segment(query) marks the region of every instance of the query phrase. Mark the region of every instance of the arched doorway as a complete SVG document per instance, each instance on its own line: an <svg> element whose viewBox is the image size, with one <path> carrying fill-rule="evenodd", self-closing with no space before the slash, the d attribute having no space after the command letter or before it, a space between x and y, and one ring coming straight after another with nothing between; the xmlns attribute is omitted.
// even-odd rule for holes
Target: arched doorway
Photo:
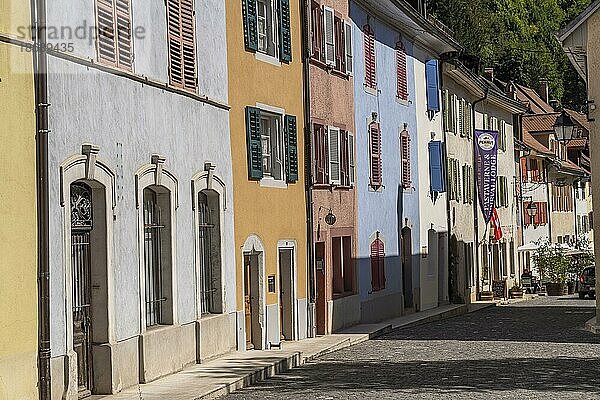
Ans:
<svg viewBox="0 0 600 400"><path fill-rule="evenodd" d="M70 191L71 294L72 306L72 346L77 358L77 390L80 398L85 397L98 392L93 370L97 369L96 375L101 375L100 371L111 366L99 365L94 369L94 347L109 342L108 327L108 297L106 223L106 203L105 188L97 182L80 180L70 184Z"/></svg>
<svg viewBox="0 0 600 400"><path fill-rule="evenodd" d="M404 306L405 310L410 310L414 308L413 291L412 253L412 233L410 227L405 227L401 230L402 254L403 286Z"/></svg>

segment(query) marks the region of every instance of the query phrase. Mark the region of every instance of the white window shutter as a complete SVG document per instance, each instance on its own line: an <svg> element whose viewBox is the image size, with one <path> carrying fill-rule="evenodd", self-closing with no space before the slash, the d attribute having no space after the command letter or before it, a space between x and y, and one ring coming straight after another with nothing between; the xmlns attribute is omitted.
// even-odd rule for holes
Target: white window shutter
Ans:
<svg viewBox="0 0 600 400"><path fill-rule="evenodd" d="M354 137L352 133L348 131L348 139L347 143L348 149L348 170L350 185L354 187L355 181L355 165L354 142Z"/></svg>
<svg viewBox="0 0 600 400"><path fill-rule="evenodd" d="M345 33L344 31L345 37L345 43L346 65L346 72L349 76L353 74L353 44L352 27L350 23L344 21Z"/></svg>
<svg viewBox="0 0 600 400"><path fill-rule="evenodd" d="M451 108L452 112L451 117L452 121L452 133L457 134L458 127L457 114L457 107L458 109L457 102L457 96L454 94L452 94L451 99Z"/></svg>
<svg viewBox="0 0 600 400"><path fill-rule="evenodd" d="M324 26L325 48L325 59L327 64L335 65L335 36L334 15L334 10L328 7L324 7Z"/></svg>
<svg viewBox="0 0 600 400"><path fill-rule="evenodd" d="M329 176L330 184L335 185L340 185L341 181L340 176L340 132L338 128L328 127L329 157Z"/></svg>

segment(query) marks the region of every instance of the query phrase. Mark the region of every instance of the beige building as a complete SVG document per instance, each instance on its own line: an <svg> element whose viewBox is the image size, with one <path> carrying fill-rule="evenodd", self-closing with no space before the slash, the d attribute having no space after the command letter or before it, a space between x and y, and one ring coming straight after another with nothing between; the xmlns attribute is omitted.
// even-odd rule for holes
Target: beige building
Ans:
<svg viewBox="0 0 600 400"><path fill-rule="evenodd" d="M600 147L600 128L597 120L600 116L596 100L600 100L600 76L597 71L600 64L600 0L595 0L587 9L564 28L557 36L570 60L581 77L586 81L588 90L588 119L590 123L590 146L592 154L591 169L597 171L600 167L600 158L593 156L594 148ZM594 197L600 200L600 185L594 185L592 191ZM600 328L596 320L590 321L589 326L599 333ZM596 281L597 289L599 280L600 268L596 268ZM597 300L597 315L600 310L600 304ZM599 239L595 238L595 244L600 244ZM596 254L600 254L597 247Z"/></svg>

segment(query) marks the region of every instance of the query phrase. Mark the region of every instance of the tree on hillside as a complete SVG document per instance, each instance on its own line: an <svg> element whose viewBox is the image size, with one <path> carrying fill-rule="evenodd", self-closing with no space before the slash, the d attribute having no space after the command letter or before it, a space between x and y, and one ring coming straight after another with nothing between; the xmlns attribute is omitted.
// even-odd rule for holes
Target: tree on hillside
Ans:
<svg viewBox="0 0 600 400"><path fill-rule="evenodd" d="M576 16L589 4L589 0L431 0L428 4L429 11L455 32L455 37L464 45L466 58L478 61L469 66L479 72L488 67L493 67L498 78L505 81L513 80L536 89L540 79L548 79L551 97L573 108L585 104L585 86L572 67L556 39L555 34L567 23Z"/></svg>

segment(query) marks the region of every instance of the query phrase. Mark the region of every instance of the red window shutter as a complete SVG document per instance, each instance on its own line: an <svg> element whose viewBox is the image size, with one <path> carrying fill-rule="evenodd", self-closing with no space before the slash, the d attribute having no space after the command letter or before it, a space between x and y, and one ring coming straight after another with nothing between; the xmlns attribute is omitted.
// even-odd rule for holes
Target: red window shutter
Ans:
<svg viewBox="0 0 600 400"><path fill-rule="evenodd" d="M369 24L368 24L363 27L364 41L365 67L365 83L367 87L374 89L376 88L376 69L375 46L375 37L374 32Z"/></svg>
<svg viewBox="0 0 600 400"><path fill-rule="evenodd" d="M396 45L396 55L397 77L397 97L402 100L408 100L407 75L407 57L405 49L403 43L399 40Z"/></svg>
<svg viewBox="0 0 600 400"><path fill-rule="evenodd" d="M195 91L197 83L196 74L195 28L195 14L193 0L167 0L167 10L168 32L167 36L169 51L169 66L170 84L174 86L183 88L188 90Z"/></svg>
<svg viewBox="0 0 600 400"><path fill-rule="evenodd" d="M411 187L411 171L410 148L410 137L408 131L403 131L401 134L401 146L402 168L402 185L405 190Z"/></svg>
<svg viewBox="0 0 600 400"><path fill-rule="evenodd" d="M381 153L381 138L380 127L378 123L372 122L369 127L369 138L371 166L370 176L371 180L371 186L377 188L382 185L382 176Z"/></svg>
<svg viewBox="0 0 600 400"><path fill-rule="evenodd" d="M527 158L521 158L520 163L521 161L521 169L522 181L524 182L528 182L527 162Z"/></svg>
<svg viewBox="0 0 600 400"><path fill-rule="evenodd" d="M323 60L323 48L324 44L323 39L323 13L320 5L316 1L312 1L311 7L312 7L311 23L312 33L312 57L318 60Z"/></svg>
<svg viewBox="0 0 600 400"><path fill-rule="evenodd" d="M385 279L384 262L385 256L384 245L382 241L377 237L371 244L371 261L372 283L372 290L377 291L385 288Z"/></svg>
<svg viewBox="0 0 600 400"><path fill-rule="evenodd" d="M324 125L314 124L313 125L315 145L314 149L315 159L315 180L317 184L326 184L329 182L328 171L328 143Z"/></svg>

